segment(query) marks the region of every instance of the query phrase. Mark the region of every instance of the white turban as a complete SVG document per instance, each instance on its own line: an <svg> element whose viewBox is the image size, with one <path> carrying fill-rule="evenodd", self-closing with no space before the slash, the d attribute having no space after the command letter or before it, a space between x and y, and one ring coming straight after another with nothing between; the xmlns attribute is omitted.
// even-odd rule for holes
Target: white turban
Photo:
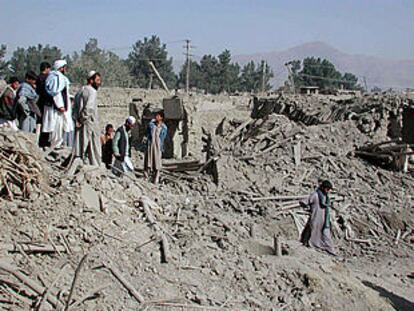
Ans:
<svg viewBox="0 0 414 311"><path fill-rule="evenodd" d="M88 79L92 78L96 73L97 72L93 70L89 72L87 78Z"/></svg>
<svg viewBox="0 0 414 311"><path fill-rule="evenodd" d="M67 61L63 59L61 60L57 60L55 61L53 66L54 70L58 70L63 67L67 65Z"/></svg>
<svg viewBox="0 0 414 311"><path fill-rule="evenodd" d="M136 118L132 116L129 116L126 121L128 124L133 125L136 123Z"/></svg>

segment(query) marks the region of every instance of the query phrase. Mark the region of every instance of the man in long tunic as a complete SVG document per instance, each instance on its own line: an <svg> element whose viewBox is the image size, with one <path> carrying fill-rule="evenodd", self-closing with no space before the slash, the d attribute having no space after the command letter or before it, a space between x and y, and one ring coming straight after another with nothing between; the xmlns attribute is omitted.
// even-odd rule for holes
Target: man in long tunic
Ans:
<svg viewBox="0 0 414 311"><path fill-rule="evenodd" d="M82 89L75 95L74 104L74 118L76 123L75 136L75 140L73 148L73 156L82 159L85 164L97 166L101 165L101 148L99 138L99 120L97 102L97 91L101 84L101 76L98 72L92 71L88 74L87 85L82 87Z"/></svg>
<svg viewBox="0 0 414 311"><path fill-rule="evenodd" d="M6 128L11 129L16 131L18 130L17 126L16 117L16 108L15 101L16 91L19 87L20 83L17 77L11 77L7 86L3 91L0 96L0 128Z"/></svg>
<svg viewBox="0 0 414 311"><path fill-rule="evenodd" d="M328 252L330 254L336 256L334 246L331 235L330 212L331 207L330 204L329 193L333 187L330 181L325 180L321 184L318 189L314 192L305 200L300 203L304 205L311 207L311 215L301 235L301 241L304 245Z"/></svg>
<svg viewBox="0 0 414 311"><path fill-rule="evenodd" d="M145 175L147 178L150 174L155 185L159 183L160 173L162 166L162 155L164 148L164 142L168 131L167 127L163 121L164 117L163 113L161 111L157 113L155 119L150 122L148 126L147 133L147 148L144 159L144 169Z"/></svg>
<svg viewBox="0 0 414 311"><path fill-rule="evenodd" d="M133 171L134 169L131 159L131 148L129 132L135 126L136 120L133 116L129 116L123 125L116 130L115 136L112 143L113 153L115 159L114 163L112 167L112 172L116 175L121 175L127 172Z"/></svg>
<svg viewBox="0 0 414 311"><path fill-rule="evenodd" d="M52 148L59 147L62 145L65 132L70 132L74 130L74 126L72 118L72 108L70 102L69 91L70 81L65 75L67 66L67 62L64 60L56 60L53 66L54 70L50 72L46 80L46 90L49 95L53 97L54 105L44 107L43 124L42 132L50 133L50 142Z"/></svg>
<svg viewBox="0 0 414 311"><path fill-rule="evenodd" d="M37 102L39 97L36 91L36 85L37 75L32 71L26 72L25 81L21 85L17 91L16 98L15 97L16 104L17 114L19 122L19 127L22 131L31 133L35 133L36 129L36 123L37 119L41 117L41 113L37 105Z"/></svg>

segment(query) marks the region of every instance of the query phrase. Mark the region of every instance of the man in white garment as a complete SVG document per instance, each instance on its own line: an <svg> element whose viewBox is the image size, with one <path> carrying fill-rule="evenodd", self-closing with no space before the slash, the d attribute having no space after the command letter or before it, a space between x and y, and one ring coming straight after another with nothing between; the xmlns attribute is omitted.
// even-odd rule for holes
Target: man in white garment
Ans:
<svg viewBox="0 0 414 311"><path fill-rule="evenodd" d="M58 148L62 145L65 131L67 133L74 131L74 123L72 117L72 109L70 101L69 92L70 81L65 75L67 68L67 62L64 60L56 60L53 66L54 70L50 72L46 80L46 92L53 97L53 104L44 107L43 122L43 127L42 131L50 134L50 142L51 148Z"/></svg>

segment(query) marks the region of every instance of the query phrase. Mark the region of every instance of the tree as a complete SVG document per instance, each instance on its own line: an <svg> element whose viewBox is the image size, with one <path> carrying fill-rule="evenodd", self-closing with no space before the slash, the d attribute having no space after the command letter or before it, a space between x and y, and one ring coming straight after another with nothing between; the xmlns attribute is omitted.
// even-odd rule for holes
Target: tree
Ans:
<svg viewBox="0 0 414 311"><path fill-rule="evenodd" d="M6 45L2 45L4 44L0 45L0 78L4 78L5 76L8 72L8 63L9 62L5 61L5 55L7 50Z"/></svg>
<svg viewBox="0 0 414 311"><path fill-rule="evenodd" d="M201 79L200 88L210 93L216 94L219 93L221 88L219 79L218 79L220 68L219 62L215 56L211 55L204 55L200 61L200 65Z"/></svg>
<svg viewBox="0 0 414 311"><path fill-rule="evenodd" d="M246 64L243 68L240 77L240 90L247 92L258 92L262 91L263 81L264 80L265 91L271 90L272 86L270 83L271 78L274 76L273 72L266 62L263 59L258 66L252 61ZM266 68L265 72L262 71Z"/></svg>
<svg viewBox="0 0 414 311"><path fill-rule="evenodd" d="M220 86L219 91L222 92L224 91L229 92L233 92L239 89L239 80L240 66L236 63L231 63L231 55L230 51L226 49L222 53L218 55L218 72L215 74L219 75L216 77L218 81Z"/></svg>
<svg viewBox="0 0 414 311"><path fill-rule="evenodd" d="M350 73L345 73L342 78L343 81L344 79L343 85L344 89L351 90L362 89L360 85L358 85L358 79L354 74Z"/></svg>
<svg viewBox="0 0 414 311"><path fill-rule="evenodd" d="M240 82L240 90L247 92L256 92L258 88L259 82L259 78L257 75L256 67L255 62L251 61L245 65L242 69L241 71Z"/></svg>
<svg viewBox="0 0 414 311"><path fill-rule="evenodd" d="M130 52L127 60L130 67L130 71L136 84L141 87L147 87L152 81L152 84L161 87L161 82L154 78L154 73L149 65L149 61L152 61L163 79L169 87L176 87L177 78L173 71L172 58L168 58L168 53L166 49L166 45L161 43L160 38L154 35L150 38L145 37L143 41L139 40L133 46L133 50Z"/></svg>
<svg viewBox="0 0 414 311"><path fill-rule="evenodd" d="M351 73L346 73L343 75L335 68L334 64L326 59L311 57L303 59L302 68L299 72L300 66L300 61L297 60L290 63L292 66L292 72L294 76L295 85L296 87L307 86L317 86L321 89L334 89L344 87L342 88L352 90L360 88L357 77Z"/></svg>
<svg viewBox="0 0 414 311"><path fill-rule="evenodd" d="M110 86L118 86L127 87L131 85L132 78L127 65L121 58L112 52L99 48L98 40L92 37L85 45L84 49L79 53L75 52L72 56L68 57L68 66L69 64L68 76L72 82L81 84L85 82L88 72L92 70L99 72L102 75L103 85Z"/></svg>
<svg viewBox="0 0 414 311"><path fill-rule="evenodd" d="M40 63L46 61L52 64L57 59L62 58L62 52L58 47L54 46L47 45L43 47L40 43L36 46L29 46L27 49L19 47L14 51L9 63L10 63L10 70L9 75L15 75L20 79L24 79L25 73L30 70L35 72L39 72Z"/></svg>
<svg viewBox="0 0 414 311"><path fill-rule="evenodd" d="M256 75L260 76L260 81L259 90L262 91L262 87L264 86L264 91L268 91L273 87L270 83L271 78L275 77L274 76L273 72L267 62L265 61L263 59L258 67Z"/></svg>
<svg viewBox="0 0 414 311"><path fill-rule="evenodd" d="M198 88L201 84L202 78L200 66L196 61L190 60L190 82L189 86L190 88L194 87ZM182 67L179 73L178 80L178 87L183 88L185 87L186 83L187 62L185 62Z"/></svg>

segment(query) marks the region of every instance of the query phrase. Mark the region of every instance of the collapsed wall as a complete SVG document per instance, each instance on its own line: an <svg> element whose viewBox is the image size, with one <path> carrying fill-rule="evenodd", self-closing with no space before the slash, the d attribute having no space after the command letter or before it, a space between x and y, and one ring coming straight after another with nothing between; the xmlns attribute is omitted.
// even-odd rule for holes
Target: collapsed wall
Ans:
<svg viewBox="0 0 414 311"><path fill-rule="evenodd" d="M309 125L325 124L339 121L350 120L355 121L359 129L365 133L377 133L394 138L401 138L402 122L402 108L410 105L410 101L406 95L391 93L387 93L380 95L368 95L363 97L355 96L315 96L289 95L281 94L275 97L254 98L253 103L252 118L262 118L273 113L282 114L294 121Z"/></svg>

